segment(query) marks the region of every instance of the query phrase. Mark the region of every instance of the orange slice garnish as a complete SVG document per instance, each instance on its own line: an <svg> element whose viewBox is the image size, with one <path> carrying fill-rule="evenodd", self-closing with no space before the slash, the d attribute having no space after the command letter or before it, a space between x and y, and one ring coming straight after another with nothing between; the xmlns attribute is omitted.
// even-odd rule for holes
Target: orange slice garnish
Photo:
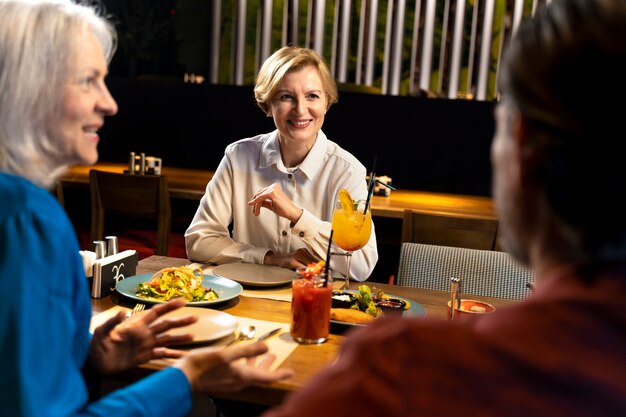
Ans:
<svg viewBox="0 0 626 417"><path fill-rule="evenodd" d="M338 198L343 209L346 213L352 213L354 210L354 203L352 198L347 190L343 188L339 190L338 194Z"/></svg>

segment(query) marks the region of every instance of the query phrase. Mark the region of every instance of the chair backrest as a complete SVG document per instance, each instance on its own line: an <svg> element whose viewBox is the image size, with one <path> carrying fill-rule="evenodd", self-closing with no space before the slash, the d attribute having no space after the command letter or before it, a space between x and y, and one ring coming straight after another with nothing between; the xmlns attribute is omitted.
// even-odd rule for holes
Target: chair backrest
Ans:
<svg viewBox="0 0 626 417"><path fill-rule="evenodd" d="M526 284L534 282L534 274L532 270L521 265L505 252L413 243L401 243L400 258L397 279L398 285L447 291L450 290L450 277L456 277L462 279L462 293L467 294L519 300L527 297L531 293Z"/></svg>
<svg viewBox="0 0 626 417"><path fill-rule="evenodd" d="M90 182L92 209L91 224L91 240L102 240L104 236L105 218L107 213L125 217L154 220L156 225L156 242L155 254L167 256L168 252L168 242L171 226L171 210L168 184L166 176L140 175L133 175L90 170Z"/></svg>
<svg viewBox="0 0 626 417"><path fill-rule="evenodd" d="M486 250L496 250L498 219L486 219L461 217L449 215L424 213L405 209L403 218L401 242L408 242Z"/></svg>

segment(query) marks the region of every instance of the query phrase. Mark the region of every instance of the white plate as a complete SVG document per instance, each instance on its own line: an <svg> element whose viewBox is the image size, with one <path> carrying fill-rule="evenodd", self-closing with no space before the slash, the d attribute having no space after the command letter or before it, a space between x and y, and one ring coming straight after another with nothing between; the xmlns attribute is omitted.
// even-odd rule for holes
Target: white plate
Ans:
<svg viewBox="0 0 626 417"><path fill-rule="evenodd" d="M198 321L188 326L180 328L172 329L166 333L175 335L188 334L190 333L195 337L191 343L201 343L216 340L231 334L238 328L238 320L233 316L225 312L199 307L189 307L185 306L164 315L158 320L183 317L194 315L198 316Z"/></svg>
<svg viewBox="0 0 626 417"><path fill-rule="evenodd" d="M230 279L244 285L255 286L275 286L290 283L295 276L295 272L292 270L275 266L247 263L230 263L216 266L212 270L212 274Z"/></svg>

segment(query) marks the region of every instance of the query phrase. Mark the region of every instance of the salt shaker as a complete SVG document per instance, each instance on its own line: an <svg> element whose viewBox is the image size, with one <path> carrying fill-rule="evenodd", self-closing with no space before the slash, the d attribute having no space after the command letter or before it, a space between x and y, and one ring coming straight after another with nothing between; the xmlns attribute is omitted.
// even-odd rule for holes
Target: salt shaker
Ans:
<svg viewBox="0 0 626 417"><path fill-rule="evenodd" d="M96 254L96 260L99 259L104 258L106 255L106 248L105 246L106 242L101 240L97 241L94 241L94 250Z"/></svg>

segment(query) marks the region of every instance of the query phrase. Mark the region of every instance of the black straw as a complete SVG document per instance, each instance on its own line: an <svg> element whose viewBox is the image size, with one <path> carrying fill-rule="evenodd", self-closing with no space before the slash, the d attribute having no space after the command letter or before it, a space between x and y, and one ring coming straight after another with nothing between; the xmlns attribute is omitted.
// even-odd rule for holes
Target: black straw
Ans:
<svg viewBox="0 0 626 417"><path fill-rule="evenodd" d="M390 189L396 191L394 190L398 190L396 188L392 186L377 179L376 180L377 183L386 187Z"/></svg>
<svg viewBox="0 0 626 417"><path fill-rule="evenodd" d="M375 155L374 158L372 169L370 173L370 176L368 188L368 193L364 210L364 214L366 214L369 207L370 200L372 196L374 188L375 182L375 172L377 160L377 155Z"/></svg>
<svg viewBox="0 0 626 417"><path fill-rule="evenodd" d="M329 277L330 269L331 252L331 248L333 237L334 230L332 229L331 229L328 246L326 259L325 270L325 279L323 285L325 287L327 286Z"/></svg>

